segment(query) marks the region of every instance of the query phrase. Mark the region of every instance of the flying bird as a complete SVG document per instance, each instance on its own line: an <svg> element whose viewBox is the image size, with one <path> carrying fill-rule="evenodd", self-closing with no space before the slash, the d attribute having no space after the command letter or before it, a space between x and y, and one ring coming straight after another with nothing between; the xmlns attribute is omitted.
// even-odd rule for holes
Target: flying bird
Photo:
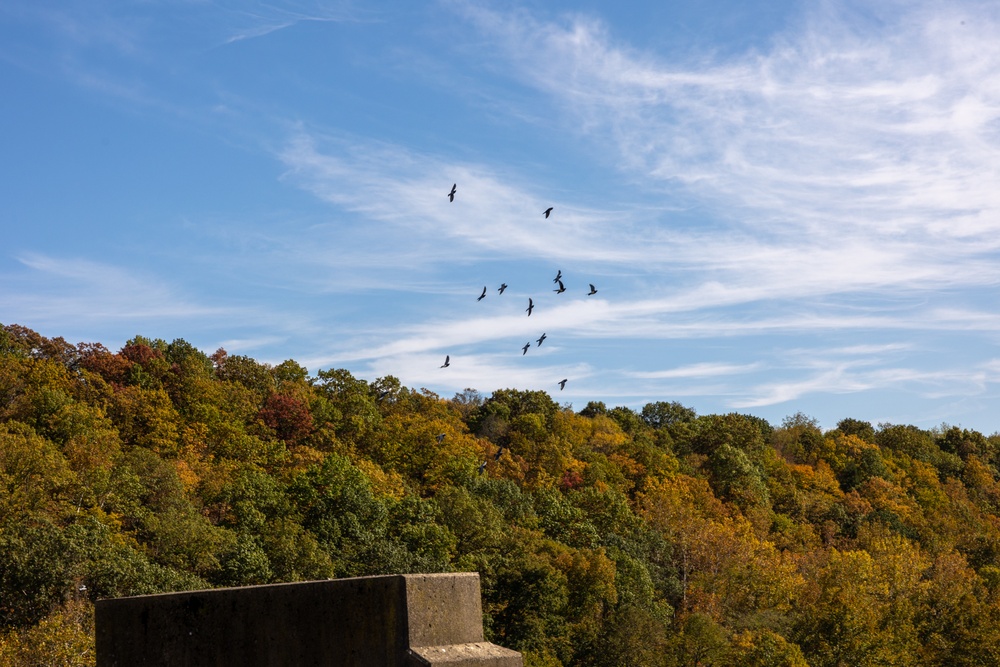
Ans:
<svg viewBox="0 0 1000 667"><path fill-rule="evenodd" d="M483 300L486 296L487 291L487 287L485 285L480 296L477 298L477 302Z"/></svg>
<svg viewBox="0 0 1000 667"><path fill-rule="evenodd" d="M553 280L554 284L555 283L560 281L562 276L561 269L559 269L557 273L557 275Z"/></svg>
<svg viewBox="0 0 1000 667"><path fill-rule="evenodd" d="M504 448L501 445L494 456L494 460L497 461L500 459Z"/></svg>
<svg viewBox="0 0 1000 667"><path fill-rule="evenodd" d="M561 293L567 290L564 286L563 282L560 280L556 281L558 282L559 288L553 291L557 293Z"/></svg>
<svg viewBox="0 0 1000 667"><path fill-rule="evenodd" d="M445 433L441 433L436 436L436 440L439 444L443 441L446 436L446 434Z"/></svg>
<svg viewBox="0 0 1000 667"><path fill-rule="evenodd" d="M544 212L544 216L547 220L553 210L553 207L548 207Z"/></svg>
<svg viewBox="0 0 1000 667"><path fill-rule="evenodd" d="M524 356L530 347L530 342L525 344L522 348L522 356Z"/></svg>
<svg viewBox="0 0 1000 667"><path fill-rule="evenodd" d="M450 202L453 202L457 191L457 184L453 184L453 186L449 194L448 195Z"/></svg>
<svg viewBox="0 0 1000 667"><path fill-rule="evenodd" d="M446 354L446 358L444 364L441 365L440 368L444 368L449 367L450 363L450 356Z"/></svg>
<svg viewBox="0 0 1000 667"><path fill-rule="evenodd" d="M484 471L487 464L487 463L488 462L484 461L478 466L478 474L482 475Z"/></svg>
<svg viewBox="0 0 1000 667"><path fill-rule="evenodd" d="M547 334L543 333L539 339L537 339L537 343L539 347L546 338L547 338Z"/></svg>
<svg viewBox="0 0 1000 667"><path fill-rule="evenodd" d="M567 383L568 379L564 379L560 381L559 382L561 392L564 388L566 383Z"/></svg>
<svg viewBox="0 0 1000 667"><path fill-rule="evenodd" d="M590 291L588 292L588 296L596 294L598 290L597 290L593 284L589 284L590 288Z"/></svg>
<svg viewBox="0 0 1000 667"><path fill-rule="evenodd" d="M498 289L499 294L503 295L503 293L507 288L508 287L506 283L502 283L500 287Z"/></svg>
<svg viewBox="0 0 1000 667"><path fill-rule="evenodd" d="M529 316L531 315L533 308L533 302L531 298L529 298L529 305L527 309L526 310Z"/></svg>

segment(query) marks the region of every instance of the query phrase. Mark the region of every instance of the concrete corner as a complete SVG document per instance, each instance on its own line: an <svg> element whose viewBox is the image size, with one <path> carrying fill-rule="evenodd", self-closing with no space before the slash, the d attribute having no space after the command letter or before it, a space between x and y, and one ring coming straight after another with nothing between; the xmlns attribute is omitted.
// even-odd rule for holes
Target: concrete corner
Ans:
<svg viewBox="0 0 1000 667"><path fill-rule="evenodd" d="M404 575L405 580L408 623L408 640L410 646L424 646L483 642L482 613L479 577L477 573L457 573L453 574L434 574Z"/></svg>

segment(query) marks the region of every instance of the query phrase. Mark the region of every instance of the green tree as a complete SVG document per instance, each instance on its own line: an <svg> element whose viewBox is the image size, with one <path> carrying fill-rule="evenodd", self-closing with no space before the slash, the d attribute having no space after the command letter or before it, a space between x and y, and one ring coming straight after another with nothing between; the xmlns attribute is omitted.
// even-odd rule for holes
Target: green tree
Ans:
<svg viewBox="0 0 1000 667"><path fill-rule="evenodd" d="M729 644L724 627L707 614L693 613L678 619L678 632L669 640L666 664L672 667L715 667L730 664L727 659Z"/></svg>
<svg viewBox="0 0 1000 667"><path fill-rule="evenodd" d="M768 629L746 630L733 637L727 658L728 664L737 665L744 667L808 667L808 663L797 645L789 642L781 635Z"/></svg>
<svg viewBox="0 0 1000 667"><path fill-rule="evenodd" d="M769 498L768 490L762 471L752 463L749 457L744 451L727 444L720 444L709 457L706 464L714 490L719 497L734 503L744 510L755 506L767 505Z"/></svg>
<svg viewBox="0 0 1000 667"><path fill-rule="evenodd" d="M0 629L31 626L41 620L63 600L64 595L72 589L76 560L73 545L56 525L46 518L32 516L0 526Z"/></svg>
<svg viewBox="0 0 1000 667"><path fill-rule="evenodd" d="M362 442L381 425L382 419L376 400L367 382L354 378L348 371L341 369L332 369L318 371L316 385L333 410L328 413L329 425L334 430L338 439L350 443Z"/></svg>
<svg viewBox="0 0 1000 667"><path fill-rule="evenodd" d="M694 453L709 456L717 449L725 444L742 451L749 456L752 461L759 461L767 447L761 423L757 419L743 415L732 413L725 415L711 415L699 417L695 423L696 430L691 441L691 448Z"/></svg>
<svg viewBox="0 0 1000 667"><path fill-rule="evenodd" d="M849 418L845 418L837 423L837 430L846 435L852 435L872 444L876 443L875 434L875 430L870 422Z"/></svg>
<svg viewBox="0 0 1000 667"><path fill-rule="evenodd" d="M658 401L649 403L642 408L641 417L649 426L656 429L669 427L679 423L692 423L697 417L695 409L686 407L676 401L670 402Z"/></svg>

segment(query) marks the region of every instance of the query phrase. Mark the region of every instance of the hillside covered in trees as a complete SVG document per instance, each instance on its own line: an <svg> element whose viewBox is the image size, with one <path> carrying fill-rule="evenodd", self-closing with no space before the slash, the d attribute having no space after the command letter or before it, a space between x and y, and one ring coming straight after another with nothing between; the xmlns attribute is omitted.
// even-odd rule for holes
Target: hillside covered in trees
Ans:
<svg viewBox="0 0 1000 667"><path fill-rule="evenodd" d="M93 665L93 600L166 591L401 572L479 571L488 640L524 652L527 666L743 666L1000 665L1000 437L952 427L934 430L845 419L826 434L802 414L776 425L741 414L701 415L675 402L651 402L640 411L591 403L577 412L540 391L498 390L487 396L470 389L449 399L401 386L393 376L366 382L341 369L310 373L292 360L273 366L220 350L209 356L185 342L135 338L115 353L98 344L71 345L12 324L0 327L0 665Z"/></svg>

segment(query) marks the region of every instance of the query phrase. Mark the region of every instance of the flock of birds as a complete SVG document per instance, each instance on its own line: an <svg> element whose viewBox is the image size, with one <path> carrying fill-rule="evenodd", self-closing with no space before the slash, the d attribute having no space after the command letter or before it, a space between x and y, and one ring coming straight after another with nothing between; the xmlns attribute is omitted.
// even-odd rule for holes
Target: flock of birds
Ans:
<svg viewBox="0 0 1000 667"><path fill-rule="evenodd" d="M561 294L567 291L562 279L562 272L560 268L552 282L559 287L553 290L556 294ZM452 186L448 196L450 202L454 202L457 191L457 183ZM526 310L528 316L530 317L535 307L533 300L530 296ZM482 291L477 298L477 302L486 298L488 291L488 287L484 285ZM535 342L539 348L547 338L547 334L543 332ZM532 346L531 341L527 341L522 348L522 356L526 355ZM586 296L591 296L599 292L593 283L589 283L589 291ZM499 461L504 449L502 444L493 457L495 461ZM545 220L549 218L555 208L550 206L543 213ZM557 383L561 392L565 388L568 378L564 378ZM448 368L450 364L450 355L446 355L444 362L439 368ZM503 294L508 286L504 281L497 290L499 295ZM483 473L488 461L483 461L478 467L479 474ZM443 441L446 434L442 433L435 437L438 443Z"/></svg>

